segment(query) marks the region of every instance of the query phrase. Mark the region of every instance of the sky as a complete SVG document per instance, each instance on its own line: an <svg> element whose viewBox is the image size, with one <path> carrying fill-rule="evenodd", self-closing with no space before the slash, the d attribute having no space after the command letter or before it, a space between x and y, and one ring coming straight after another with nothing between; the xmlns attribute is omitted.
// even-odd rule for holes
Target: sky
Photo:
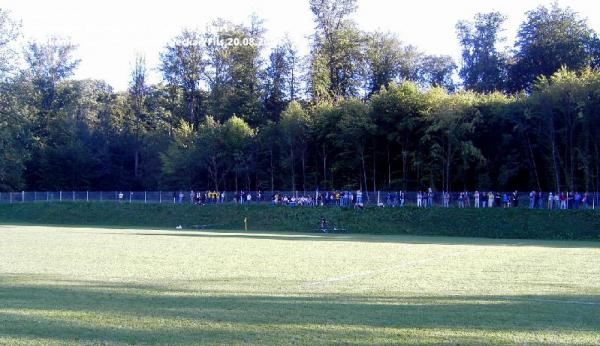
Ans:
<svg viewBox="0 0 600 346"><path fill-rule="evenodd" d="M267 46L273 46L287 35L303 54L308 51L308 37L315 29L307 0L228 0L210 1L174 0L164 1L118 0L87 1L77 0L0 0L0 8L10 10L12 18L22 22L23 42L34 41L43 41L52 36L67 38L78 46L76 53L81 62L74 78L92 78L105 80L117 90L126 90L135 57L139 53L145 56L150 73L150 81L157 82L160 76L156 69L161 51L166 44L184 28L203 30L213 19L222 18L236 22L247 22L253 13L265 20ZM470 19L478 12L499 11L509 17L505 26L506 44L511 46L519 25L525 19L525 12L538 6L551 4L553 0L462 0L444 1L358 0L358 11L352 16L362 30L377 30L395 32L404 43L415 45L428 54L448 54L459 60L460 48L456 39L455 24L462 19ZM600 32L600 4L593 0L558 0L560 7L568 6L581 14L595 31Z"/></svg>

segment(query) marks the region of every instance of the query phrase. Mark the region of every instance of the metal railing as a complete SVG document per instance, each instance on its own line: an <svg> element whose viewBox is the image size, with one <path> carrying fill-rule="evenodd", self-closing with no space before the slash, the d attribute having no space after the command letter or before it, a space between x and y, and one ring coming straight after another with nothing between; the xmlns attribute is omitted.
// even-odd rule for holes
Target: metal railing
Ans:
<svg viewBox="0 0 600 346"><path fill-rule="evenodd" d="M461 192L448 193L449 199L441 192L432 193L431 199L425 192L419 202L418 192L381 191L373 192L341 191L282 191L278 192L264 191L235 192L189 191L23 191L19 192L0 192L0 203L53 202L101 202L134 203L209 204L237 203L242 204L281 204L295 206L299 205L320 206L334 206L351 207L358 204L366 206L397 207L412 205L424 207L463 207L468 208L479 207L483 208L490 207L487 193L482 193L477 207L473 192L465 194L460 198ZM494 193L492 207L519 207L528 208L549 209L561 209L562 205L569 209L576 209L583 208L594 209L599 200L600 194L590 192L583 201L584 194L568 194L564 204L559 200L548 200L549 193L542 193L541 198L531 199L528 193L520 193L515 201L510 193ZM508 204L504 196L508 196Z"/></svg>

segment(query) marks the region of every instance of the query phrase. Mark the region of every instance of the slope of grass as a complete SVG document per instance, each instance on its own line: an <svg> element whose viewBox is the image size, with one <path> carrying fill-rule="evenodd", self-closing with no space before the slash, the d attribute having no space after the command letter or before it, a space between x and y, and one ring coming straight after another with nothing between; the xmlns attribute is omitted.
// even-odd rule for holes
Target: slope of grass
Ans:
<svg viewBox="0 0 600 346"><path fill-rule="evenodd" d="M16 345L61 344L285 344L306 345L329 344L458 344L463 345L504 344L598 344L600 340L600 246L597 242L516 241L464 238L355 235L315 235L291 233L223 232L197 232L20 226L0 226L0 344Z"/></svg>
<svg viewBox="0 0 600 346"><path fill-rule="evenodd" d="M361 211L339 208L310 208L257 205L244 206L232 205L204 206L161 204L72 203L24 203L0 205L0 223L71 225L86 225L124 227L173 228L177 225L192 227L196 225L207 225L223 229L243 229L245 217L251 230L274 231L299 231L304 232L317 230L321 217L327 218L332 226L347 229L353 233L432 235L527 239L600 240L600 213L591 210L559 211L516 209L452 209L435 208L431 209L401 208L368 208Z"/></svg>

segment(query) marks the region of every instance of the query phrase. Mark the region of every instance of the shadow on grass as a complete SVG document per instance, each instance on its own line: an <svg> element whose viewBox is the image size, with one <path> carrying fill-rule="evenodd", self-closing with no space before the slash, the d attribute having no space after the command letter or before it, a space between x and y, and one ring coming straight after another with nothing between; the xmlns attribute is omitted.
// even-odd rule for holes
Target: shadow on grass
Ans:
<svg viewBox="0 0 600 346"><path fill-rule="evenodd" d="M177 231L165 230L154 232L138 232L130 230L119 233L107 233L112 235L117 234L136 236L161 236L203 238L229 238L246 239L269 240L300 241L333 241L379 243L430 244L441 245L513 246L526 247L530 246L557 248L600 248L600 242L539 240L515 239L470 238L462 237L428 236L396 235L338 234L326 234L318 232L308 233L284 233L267 231L263 232L252 231L244 234L239 231L228 231L206 230L196 232L192 231Z"/></svg>
<svg viewBox="0 0 600 346"><path fill-rule="evenodd" d="M94 343L156 343L161 344L192 343L295 343L313 344L349 342L363 344L385 340L390 343L416 342L418 336L425 337L422 342L438 343L443 341L464 344L477 344L507 341L489 333L504 333L505 338L516 332L536 333L541 330L551 330L556 334L584 332L600 335L600 295L471 296L402 297L354 295L303 295L281 296L198 291L182 291L159 286L136 284L119 284L97 281L60 281L56 284L21 284L17 276L0 276L0 337L52 339L61 342L90 341ZM434 337L436 331L446 333L446 339L438 339Z"/></svg>
<svg viewBox="0 0 600 346"><path fill-rule="evenodd" d="M48 227L60 229L67 229L74 234L78 229L85 230L83 234L127 235L132 236L164 236L198 238L230 238L270 240L309 241L334 241L376 243L434 244L439 245L464 245L507 246L529 246L555 248L600 248L600 241L556 240L522 239L512 239L434 235L421 235L401 234L389 235L358 233L323 233L316 229L310 230L288 232L284 231L262 230L245 231L237 229L213 229L193 230L189 229L179 230L161 227L90 225L59 225L24 223L0 223L0 230L10 230L18 227L39 228L46 230Z"/></svg>

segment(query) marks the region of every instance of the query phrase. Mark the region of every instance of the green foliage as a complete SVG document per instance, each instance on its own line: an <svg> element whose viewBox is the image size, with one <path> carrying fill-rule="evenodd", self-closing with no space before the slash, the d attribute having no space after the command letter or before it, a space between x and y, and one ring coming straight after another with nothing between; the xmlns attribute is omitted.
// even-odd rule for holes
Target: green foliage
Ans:
<svg viewBox="0 0 600 346"><path fill-rule="evenodd" d="M165 47L165 51L161 55L161 62L160 69L164 78L168 84L182 89L185 93L188 114L187 119L191 124L196 124L199 111L198 96L199 85L205 71L206 65L203 39L200 33L188 30L184 30L175 39Z"/></svg>
<svg viewBox="0 0 600 346"><path fill-rule="evenodd" d="M173 141L165 152L161 154L163 173L179 185L187 188L192 187L197 175L199 164L196 158L197 142L197 138L192 125L182 120L180 126L175 129L173 135ZM211 121L208 116L206 121Z"/></svg>
<svg viewBox="0 0 600 346"><path fill-rule="evenodd" d="M237 24L222 20L215 21L208 29L206 35L208 42L215 40L226 44L207 44L208 66L206 76L210 88L209 101L209 112L223 122L236 113L252 126L257 126L263 124L265 120L261 115L261 84L259 80L260 69L262 62L261 55L262 43L264 32L262 21L253 16L249 25ZM230 44L226 42L240 42L240 44Z"/></svg>
<svg viewBox="0 0 600 346"><path fill-rule="evenodd" d="M358 91L361 85L361 77L363 73L363 62L364 58L362 52L363 36L349 16L357 9L356 0L324 0L310 0L310 7L315 19L316 31L312 40L312 53L315 57L312 63L311 81L313 94L318 102L330 100L336 100L349 97L358 96Z"/></svg>
<svg viewBox="0 0 600 346"><path fill-rule="evenodd" d="M311 120L306 112L297 101L292 101L281 115L279 125L279 129L283 139L282 144L285 143L283 152L289 153L286 162L291 174L291 182L292 190L297 191L296 180L296 175L295 162L297 158L301 158L303 173L303 190L306 191L305 185L305 160L308 143L308 133L309 129L312 125Z"/></svg>
<svg viewBox="0 0 600 346"><path fill-rule="evenodd" d="M590 48L595 36L592 30L585 21L575 12L569 8L560 8L556 2L549 7L541 6L527 13L527 19L520 27L515 45L516 50L515 57L515 62L510 71L514 90L519 90L530 87L539 75L549 77L563 67L575 70L582 69L591 64L594 57Z"/></svg>
<svg viewBox="0 0 600 346"><path fill-rule="evenodd" d="M25 184L23 173L26 167L26 163L29 158L29 153L28 148L32 143L32 139L29 130L29 120L24 105L20 104L18 99L8 85L2 83L0 86L0 190L17 190L23 188Z"/></svg>
<svg viewBox="0 0 600 346"><path fill-rule="evenodd" d="M401 190L437 189L600 191L600 146L595 143L600 135L600 73L597 69L600 49L598 35L570 9L540 7L528 13L513 52L498 51L505 17L499 13L477 14L472 22L462 21L456 26L463 51L460 75L465 90L457 89L456 64L449 56L426 54L390 33L363 32L352 19L357 1L314 0L308 2L316 24L308 57L300 57L288 39L278 43L266 58L263 21L253 16L246 24L217 20L202 31L185 30L165 45L160 61L163 82L149 86L144 58L136 57L128 91L116 92L103 81L70 79L79 61L74 57L75 45L56 38L26 45L22 64L11 64L19 24L0 10L0 77L2 84L0 189L156 189L287 190L384 189ZM515 91L511 97L500 90Z"/></svg>
<svg viewBox="0 0 600 346"><path fill-rule="evenodd" d="M497 45L503 40L501 36L502 26L507 18L498 12L492 12L490 13L479 13L475 15L474 22L460 21L456 26L458 36L462 49L462 66L460 73L465 89L486 93L504 90L506 81L504 79L506 67L506 60L503 56L497 49Z"/></svg>
<svg viewBox="0 0 600 346"><path fill-rule="evenodd" d="M14 44L16 40L20 35L20 24L11 18L10 13L0 7L0 78L4 78L13 71L17 54Z"/></svg>

